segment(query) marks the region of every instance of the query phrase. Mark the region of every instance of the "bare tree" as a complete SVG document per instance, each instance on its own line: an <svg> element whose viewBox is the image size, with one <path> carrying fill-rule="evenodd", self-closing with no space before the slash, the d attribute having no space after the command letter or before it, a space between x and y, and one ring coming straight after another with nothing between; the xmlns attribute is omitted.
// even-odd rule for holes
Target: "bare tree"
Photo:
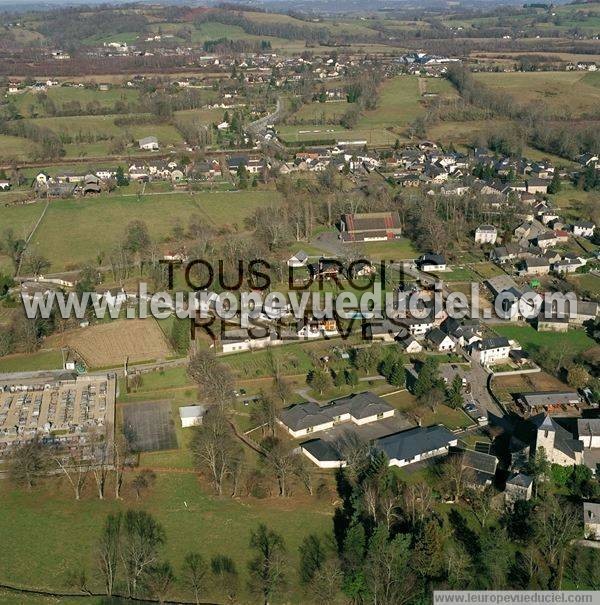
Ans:
<svg viewBox="0 0 600 605"><path fill-rule="evenodd" d="M53 457L55 463L58 469L67 479L73 490L75 499L80 500L82 491L87 480L91 467L91 461L83 453L80 447L77 450L66 455L59 453Z"/></svg>
<svg viewBox="0 0 600 605"><path fill-rule="evenodd" d="M422 522L432 511L434 500L434 494L430 486L424 480L419 480L407 486L404 492L404 496L405 510L413 526Z"/></svg>
<svg viewBox="0 0 600 605"><path fill-rule="evenodd" d="M187 587L193 592L196 603L200 603L200 596L206 588L208 569L208 565L200 553L191 552L185 556L182 570L183 576L182 580Z"/></svg>
<svg viewBox="0 0 600 605"><path fill-rule="evenodd" d="M115 514L109 514L105 522L97 548L97 562L100 573L103 579L106 593L107 596L112 596L117 577L120 554L122 519L122 513Z"/></svg>
<svg viewBox="0 0 600 605"><path fill-rule="evenodd" d="M136 596L141 586L155 567L159 562L158 548L165 543L165 535L163 527L149 514L144 511L129 510L124 514L122 528L122 545L119 552L125 572L127 585L127 593L129 597Z"/></svg>
<svg viewBox="0 0 600 605"><path fill-rule="evenodd" d="M171 564L167 562L161 562L151 567L145 579L145 585L152 596L156 597L158 601L161 605L165 603L175 581L175 576Z"/></svg>
<svg viewBox="0 0 600 605"><path fill-rule="evenodd" d="M267 448L267 453L263 460L266 467L273 474L277 481L279 496L286 497L289 495L289 479L297 467L297 461L298 455L294 453L290 445L277 439L273 439Z"/></svg>
<svg viewBox="0 0 600 605"><path fill-rule="evenodd" d="M90 432L90 437L92 461L92 473L96 484L98 496L100 500L104 499L106 484L108 478L110 467L107 443L102 439L98 433L94 432Z"/></svg>
<svg viewBox="0 0 600 605"><path fill-rule="evenodd" d="M253 593L261 596L264 605L268 605L272 597L276 595L284 583L285 557L285 547L283 539L280 535L267 528L264 524L260 524L256 531L251 532L250 547L258 554L249 562L248 567L250 576L249 587Z"/></svg>
<svg viewBox="0 0 600 605"><path fill-rule="evenodd" d="M30 490L33 486L36 478L45 472L48 465L48 461L42 446L37 438L31 441L26 442L15 448L10 457L10 476L12 481L18 485L26 485Z"/></svg>
<svg viewBox="0 0 600 605"><path fill-rule="evenodd" d="M212 407L204 417L202 425L194 429L194 434L190 442L190 448L196 465L199 469L207 470L212 481L214 489L218 495L222 495L225 482L232 469L232 459L239 448L223 410L218 407Z"/></svg>
<svg viewBox="0 0 600 605"><path fill-rule="evenodd" d="M220 362L216 357L213 351L205 350L199 350L192 355L189 362L187 370L188 376L197 384L205 398L221 405L229 402L233 399L234 383L233 376L228 366Z"/></svg>
<svg viewBox="0 0 600 605"><path fill-rule="evenodd" d="M579 515L571 505L560 502L554 497L547 497L541 510L540 525L540 546L546 554L547 560L553 570L556 588L561 589L563 575L565 554L572 540L580 535Z"/></svg>

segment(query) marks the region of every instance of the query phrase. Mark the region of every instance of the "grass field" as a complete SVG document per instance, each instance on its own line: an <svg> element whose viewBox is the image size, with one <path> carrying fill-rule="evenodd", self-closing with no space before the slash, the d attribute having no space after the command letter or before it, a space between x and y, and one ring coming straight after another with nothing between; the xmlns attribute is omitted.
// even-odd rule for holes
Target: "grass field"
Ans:
<svg viewBox="0 0 600 605"><path fill-rule="evenodd" d="M508 338L517 340L525 350L531 349L552 348L566 348L573 354L580 353L596 346L596 343L590 338L586 334L583 330L571 330L565 333L539 332L530 326L523 326L504 325L500 326L494 326L494 330L499 334Z"/></svg>
<svg viewBox="0 0 600 605"><path fill-rule="evenodd" d="M578 117L597 112L600 95L600 90L594 85L590 85L585 72L516 72L514 73L480 73L474 74L476 79L492 89L513 96L518 103L527 104L544 105L557 116Z"/></svg>
<svg viewBox="0 0 600 605"><path fill-rule="evenodd" d="M365 252L368 257L375 260L400 260L413 258L417 257L419 253L414 247L411 241L403 237L392 241L368 242L360 245L360 250Z"/></svg>
<svg viewBox="0 0 600 605"><path fill-rule="evenodd" d="M576 284L581 288L589 292L590 296L596 299L600 298L600 277L596 275L592 274L584 274L582 275L572 276L568 279Z"/></svg>
<svg viewBox="0 0 600 605"><path fill-rule="evenodd" d="M366 141L368 145L392 145L399 138L403 138L407 126L417 117L424 113L418 76L398 76L384 82L381 87L378 105L375 109L366 111L360 117L355 127L349 130L337 125L322 123L299 126L286 125L278 128L279 133L284 141L290 142L323 141ZM319 119L320 104L344 107L348 104L339 103L325 104L313 103L301 109L299 116L313 117L313 111ZM435 92L454 94L450 84L439 81L431 85Z"/></svg>
<svg viewBox="0 0 600 605"><path fill-rule="evenodd" d="M57 86L49 88L46 92L46 96L55 103L59 111L64 103L79 102L84 112L88 103L98 104L100 108L112 108L117 101L134 102L138 99L139 95L138 91L130 88L115 87L105 91L92 88ZM45 116L44 107L39 101L39 94L32 92L27 92L13 97L21 115L25 117L40 116Z"/></svg>
<svg viewBox="0 0 600 605"><path fill-rule="evenodd" d="M145 196L139 199L136 195L111 195L88 199L73 199L57 200L52 202L44 219L31 242L31 247L48 258L52 262L51 270L55 272L93 260L99 255L110 252L123 236L126 225L131 221L140 218L146 222L151 236L155 242L162 242L178 221L187 226L190 215L194 213L205 217L207 222L217 227L227 227L238 231L243 229L243 220L259 206L268 204L278 199L278 194L271 191L249 191L251 192L197 193L193 195L181 193ZM44 208L41 203L26 206L0 207L0 224L11 225L17 235L26 236Z"/></svg>
<svg viewBox="0 0 600 605"><path fill-rule="evenodd" d="M328 121L339 121L343 115L352 105L348 103L344 101L327 102L323 103L319 102L314 102L302 105L299 111L293 114L292 118L294 122L311 124L314 123L319 124L324 124Z"/></svg>
<svg viewBox="0 0 600 605"><path fill-rule="evenodd" d="M167 538L163 556L171 562L178 574L186 552L200 551L206 559L218 553L230 555L234 560L241 577L242 602L245 602L246 563L250 557L248 542L251 529L263 522L283 536L287 544L290 588L297 588L298 545L309 532L325 533L331 530L331 509L329 504L303 498L284 500L276 499L239 501L227 498L218 499L203 493L194 474L159 474L155 484L139 503L129 491L124 502L117 502L111 499L100 501L91 494L77 503L72 497L67 486L59 491L54 481L47 487L36 488L34 492L13 490L5 480L0 486L0 505L6 513L0 517L0 530L5 548L0 553L0 581L29 586L64 589L68 570L87 568L90 582L98 589L93 571L94 547L106 514L129 507L143 508L156 517L164 526ZM181 587L177 586L175 593L181 595Z"/></svg>
<svg viewBox="0 0 600 605"><path fill-rule="evenodd" d="M30 354L18 354L0 357L0 373L22 372L52 369L62 369L62 355L60 350L50 350L48 351L41 351Z"/></svg>
<svg viewBox="0 0 600 605"><path fill-rule="evenodd" d="M173 145L182 142L181 136L174 126L167 124L157 124L153 123L137 125L117 126L114 120L120 116L108 115L100 115L98 116L81 116L38 118L32 119L31 122L37 125L48 128L58 134L70 135L75 141L64 145L68 157L79 157L84 153L89 156L102 156L109 155L110 140L119 137L134 142L141 138L148 136L156 136L161 146ZM98 134L102 137L99 141ZM142 116L146 114L136 114Z"/></svg>
<svg viewBox="0 0 600 605"><path fill-rule="evenodd" d="M39 147L36 143L25 138L1 134L0 137L0 160L4 161L9 160L31 160L35 155Z"/></svg>

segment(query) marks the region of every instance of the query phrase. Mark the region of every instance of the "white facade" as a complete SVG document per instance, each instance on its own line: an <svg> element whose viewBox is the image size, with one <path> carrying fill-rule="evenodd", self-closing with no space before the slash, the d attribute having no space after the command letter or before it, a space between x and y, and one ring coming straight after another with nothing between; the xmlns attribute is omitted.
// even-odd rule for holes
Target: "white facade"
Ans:
<svg viewBox="0 0 600 605"><path fill-rule="evenodd" d="M341 468L346 466L347 462L342 460L338 461L333 460L331 461L325 461L319 460L304 448L301 448L302 453L312 462L320 468L326 469Z"/></svg>
<svg viewBox="0 0 600 605"><path fill-rule="evenodd" d="M306 429L293 430L283 423L282 421L278 420L278 423L287 430L288 433L295 438L302 437L314 433L332 428L335 424L334 420L324 423L323 424L305 428Z"/></svg>
<svg viewBox="0 0 600 605"><path fill-rule="evenodd" d="M475 232L475 243L486 244L484 243L494 244L497 239L497 231L495 227L486 225L478 227Z"/></svg>
<svg viewBox="0 0 600 605"><path fill-rule="evenodd" d="M189 427L201 425L203 416L206 410L205 410L204 406L181 406L179 410L180 419L182 428L187 428Z"/></svg>
<svg viewBox="0 0 600 605"><path fill-rule="evenodd" d="M510 345L487 349L481 349L475 344L472 355L474 360L483 365L488 365L509 359Z"/></svg>
<svg viewBox="0 0 600 605"><path fill-rule="evenodd" d="M401 467L405 466L424 460L434 457L440 456L448 454L449 448L451 446L457 446L458 439L453 440L446 446L433 450L419 454L412 458L407 460L406 459L400 460L393 458L389 460L389 466L394 466Z"/></svg>

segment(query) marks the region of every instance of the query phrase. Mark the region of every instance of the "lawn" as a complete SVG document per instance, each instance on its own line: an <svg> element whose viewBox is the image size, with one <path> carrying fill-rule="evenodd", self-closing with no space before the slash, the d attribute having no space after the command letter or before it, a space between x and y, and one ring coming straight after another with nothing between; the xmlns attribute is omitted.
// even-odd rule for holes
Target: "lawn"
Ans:
<svg viewBox="0 0 600 605"><path fill-rule="evenodd" d="M387 402L401 412L420 418L422 426L428 426L438 424L442 424L450 429L466 428L472 425L473 421L460 409L453 409L443 404L437 405L434 412L428 407L419 404L415 397L409 391L406 390L383 396Z"/></svg>
<svg viewBox="0 0 600 605"><path fill-rule="evenodd" d="M138 99L139 95L138 91L130 88L113 87L106 91L101 91L96 88L91 88L67 86L55 86L49 88L46 92L47 97L54 102L59 110L64 103L79 102L84 111L89 103L98 104L100 108L112 108L117 101L134 102ZM39 94L32 92L27 92L15 96L15 101L20 113L25 117L32 117L32 110L34 115L41 117L45 115L43 106L39 101Z"/></svg>
<svg viewBox="0 0 600 605"><path fill-rule="evenodd" d="M452 266L450 271L439 272L435 273L436 276L446 282L461 282L480 281L477 275L467 267L457 266Z"/></svg>
<svg viewBox="0 0 600 605"><path fill-rule="evenodd" d="M323 103L319 102L314 102L302 105L299 111L293 114L290 121L296 123L320 124L324 124L329 121L338 122L344 114L352 105L348 103L345 101L327 102Z"/></svg>
<svg viewBox="0 0 600 605"><path fill-rule="evenodd" d="M596 112L600 98L600 92L596 86L590 84L585 72L516 72L512 73L474 73L475 78L490 88L513 96L518 103L544 105L558 116L579 117Z"/></svg>
<svg viewBox="0 0 600 605"><path fill-rule="evenodd" d="M38 148L37 144L25 138L1 134L0 135L0 159L3 163L9 160L29 160L36 155Z"/></svg>
<svg viewBox="0 0 600 605"><path fill-rule="evenodd" d="M174 126L167 124L158 124L151 121L146 124L136 124L125 126L119 126L115 124L115 119L124 118L128 116L103 115L96 116L80 116L37 118L29 120L34 124L51 129L56 133L69 135L74 138L78 137L80 141L66 144L65 149L73 155L78 147L85 147L88 141L93 142L96 135L102 135L103 150L108 148L110 139L121 137L134 141L147 136L157 136L160 145L176 144L182 142L181 136ZM136 117L151 117L146 114L136 114Z"/></svg>
<svg viewBox="0 0 600 605"><path fill-rule="evenodd" d="M477 263L473 263L471 266L472 271L484 279L488 279L497 276L506 274L496 264L489 262L481 262Z"/></svg>
<svg viewBox="0 0 600 605"><path fill-rule="evenodd" d="M58 350L49 350L47 351L40 351L30 354L16 354L3 357L0 357L0 373L24 372L31 371L57 369L62 369L62 353Z"/></svg>
<svg viewBox="0 0 600 605"><path fill-rule="evenodd" d="M331 530L331 509L328 504L305 498L290 500L236 500L209 496L202 490L193 474L158 474L156 482L143 497L143 501L137 502L131 493L126 494L126 500L119 502L109 499L102 501L95 498L91 486L89 495L76 503L67 487L59 491L55 481L47 487L40 486L33 492L15 490L4 480L0 486L0 505L5 513L0 520L0 530L4 547L0 555L1 582L48 588L64 589L67 571L87 568L89 581L93 587L99 589L93 566L94 546L106 514L131 507L143 508L156 517L164 526L167 538L164 554L179 574L185 552L199 551L206 557L221 553L231 556L235 562L241 577L242 602L245 596L246 564L251 555L248 546L250 530L263 522L283 536L287 545L290 589L297 589L298 546L304 537L311 532L322 534ZM175 589L178 596L183 597L179 584Z"/></svg>
<svg viewBox="0 0 600 605"><path fill-rule="evenodd" d="M141 196L121 194L101 196L91 199L65 199L52 202L44 219L31 242L31 248L50 259L52 272L79 266L111 251L122 238L127 224L137 218L146 222L151 236L156 243L164 241L178 221L187 226L191 214L199 214L216 227L227 227L235 231L243 230L243 221L259 206L268 204L278 199L278 194L271 191L250 191L252 192L197 193L193 195L181 193ZM40 204L14 207L0 207L0 224L10 224L18 235L26 235L44 207Z"/></svg>
<svg viewBox="0 0 600 605"><path fill-rule="evenodd" d="M525 350L547 348L563 348L567 349L575 355L596 346L596 343L590 338L586 334L582 329L570 330L565 333L541 332L536 331L533 327L529 326L499 325L494 327L494 331L500 335L508 338L517 340Z"/></svg>
<svg viewBox="0 0 600 605"><path fill-rule="evenodd" d="M576 284L582 289L587 291L591 297L596 299L600 298L600 277L596 275L588 273L589 274L578 275L569 277L569 280Z"/></svg>
<svg viewBox="0 0 600 605"><path fill-rule="evenodd" d="M326 350L332 345L322 341L315 343L295 343L272 348L271 351L262 350L222 356L221 360L233 369L240 380L272 375L268 356L272 354L279 362L281 372L285 374L306 374L313 365L307 350Z"/></svg>
<svg viewBox="0 0 600 605"><path fill-rule="evenodd" d="M422 115L423 111L419 89L419 78L415 76L398 76L384 82L381 87L379 99L376 109L367 111L360 117L357 128L383 128L390 127L403 129L418 116Z"/></svg>
<svg viewBox="0 0 600 605"><path fill-rule="evenodd" d="M400 260L416 258L420 253L414 247L411 241L403 237L391 241L369 242L360 245L360 250L365 252L368 257L374 260Z"/></svg>

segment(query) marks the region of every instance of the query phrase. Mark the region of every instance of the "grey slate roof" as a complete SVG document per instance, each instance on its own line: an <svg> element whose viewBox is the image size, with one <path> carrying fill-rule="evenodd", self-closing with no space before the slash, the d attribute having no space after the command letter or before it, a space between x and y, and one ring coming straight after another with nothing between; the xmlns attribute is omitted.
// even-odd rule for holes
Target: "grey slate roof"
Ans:
<svg viewBox="0 0 600 605"><path fill-rule="evenodd" d="M470 450L465 450L463 454L462 461L463 467L470 468L485 474L493 476L495 474L498 462L498 459L493 455L481 452Z"/></svg>
<svg viewBox="0 0 600 605"><path fill-rule="evenodd" d="M342 461L343 459L342 455L335 445L327 441L320 439L314 439L300 443L300 447L305 450L318 460L323 462Z"/></svg>
<svg viewBox="0 0 600 605"><path fill-rule="evenodd" d="M284 424L292 430L299 430L331 422L336 417L348 413L355 419L361 419L393 410L391 406L381 398L370 391L366 391L333 401L326 405L322 406L312 402L297 404L282 410L279 417Z"/></svg>
<svg viewBox="0 0 600 605"><path fill-rule="evenodd" d="M547 405L557 405L578 403L580 400L578 393L574 392L546 391L548 392L528 392L519 394L519 398L523 403L529 407L539 407Z"/></svg>
<svg viewBox="0 0 600 605"><path fill-rule="evenodd" d="M505 337L496 337L494 338L490 338L482 339L479 344L479 348L482 350L490 350L505 347L509 347L509 340Z"/></svg>
<svg viewBox="0 0 600 605"><path fill-rule="evenodd" d="M575 439L571 433L556 422L548 414L540 414L530 419L536 428L548 431L552 431L555 433L554 442L554 447L570 457L574 457L574 452L583 452L583 444L577 439Z"/></svg>
<svg viewBox="0 0 600 605"><path fill-rule="evenodd" d="M385 453L389 459L408 460L413 458L417 455L437 450L443 447L447 447L451 441L456 440L456 437L446 428L440 425L425 428L418 427L383 437L375 440L374 445L375 448Z"/></svg>
<svg viewBox="0 0 600 605"><path fill-rule="evenodd" d="M448 336L438 328L434 328L428 332L426 336L426 339L439 346L446 338Z"/></svg>
<svg viewBox="0 0 600 605"><path fill-rule="evenodd" d="M506 482L508 486L509 485L513 485L524 488L528 488L533 482L533 478L527 474L521 473L516 473L508 478Z"/></svg>
<svg viewBox="0 0 600 605"><path fill-rule="evenodd" d="M600 435L600 418L592 419L586 418L588 419L578 419L577 422L578 433L579 437L589 437L590 435L595 436Z"/></svg>

